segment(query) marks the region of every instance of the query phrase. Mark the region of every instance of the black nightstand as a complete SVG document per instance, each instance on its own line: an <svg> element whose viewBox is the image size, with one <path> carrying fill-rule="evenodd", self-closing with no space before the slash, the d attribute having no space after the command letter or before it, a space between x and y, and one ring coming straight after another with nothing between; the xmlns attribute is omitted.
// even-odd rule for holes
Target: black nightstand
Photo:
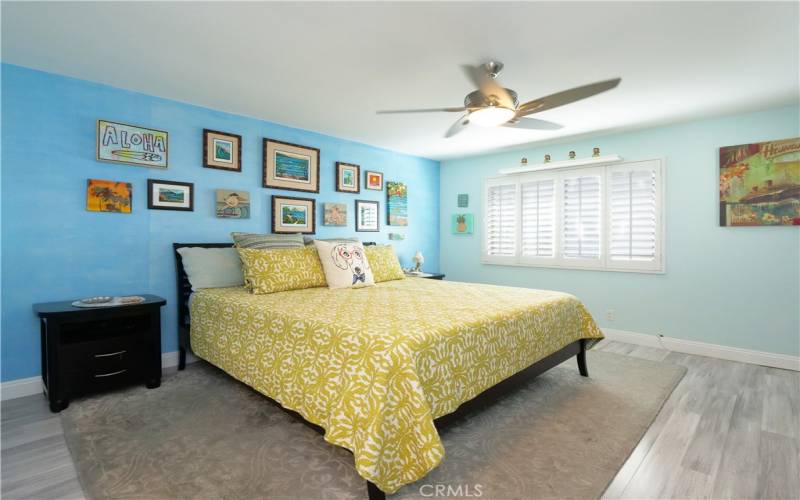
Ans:
<svg viewBox="0 0 800 500"><path fill-rule="evenodd" d="M445 274L437 273L423 273L418 275L407 273L405 273L406 277L413 278L422 278L438 280L442 280L445 278Z"/></svg>
<svg viewBox="0 0 800 500"><path fill-rule="evenodd" d="M42 377L51 411L58 412L68 407L70 398L75 396L144 381L149 389L159 387L161 376L160 307L166 304L166 299L152 295L143 295L146 300L140 304L124 306L93 308L80 308L72 306L70 301L34 304L33 309L40 318L41 336Z"/></svg>

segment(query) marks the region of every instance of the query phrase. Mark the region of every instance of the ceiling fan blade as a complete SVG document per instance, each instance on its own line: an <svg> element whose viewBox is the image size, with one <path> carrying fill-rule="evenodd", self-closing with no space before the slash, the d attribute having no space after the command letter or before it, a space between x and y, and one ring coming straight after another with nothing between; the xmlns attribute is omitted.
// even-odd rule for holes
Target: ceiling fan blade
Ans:
<svg viewBox="0 0 800 500"><path fill-rule="evenodd" d="M378 114L391 114L414 113L444 112L462 112L467 109L464 107L450 107L448 108L437 108L419 109L397 110L382 110L375 112Z"/></svg>
<svg viewBox="0 0 800 500"><path fill-rule="evenodd" d="M461 117L449 128L445 134L445 137L448 138L452 137L457 134L461 132L469 122L468 115L467 113Z"/></svg>
<svg viewBox="0 0 800 500"><path fill-rule="evenodd" d="M514 110L514 101L505 89L501 86L480 67L468 65L462 65L462 69L473 84L480 90L482 94L488 98L493 96L498 105Z"/></svg>
<svg viewBox="0 0 800 500"><path fill-rule="evenodd" d="M563 125L548 121L531 118L519 117L517 119L507 122L501 126L513 128L535 130L557 130L563 128Z"/></svg>
<svg viewBox="0 0 800 500"><path fill-rule="evenodd" d="M517 111L517 116L520 117L544 111L590 97L614 88L620 83L621 78L617 78L578 87L533 100L520 105Z"/></svg>

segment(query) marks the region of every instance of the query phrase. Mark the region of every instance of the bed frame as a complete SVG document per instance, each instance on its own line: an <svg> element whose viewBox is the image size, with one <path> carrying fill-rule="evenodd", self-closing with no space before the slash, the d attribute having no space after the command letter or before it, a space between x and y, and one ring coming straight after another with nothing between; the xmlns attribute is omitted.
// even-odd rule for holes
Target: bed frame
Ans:
<svg viewBox="0 0 800 500"><path fill-rule="evenodd" d="M488 389L473 399L462 404L455 412L435 419L436 426L440 429L471 414L479 412L503 397L513 392L521 385L574 356L576 356L580 376L588 377L586 358L586 340L582 339L570 344ZM177 297L178 311L179 359L178 370L184 370L186 362L186 354L190 348L189 334L190 330L190 320L188 300L191 293L191 286L183 266L182 258L177 250L183 247L222 248L231 247L232 243L173 243L176 262ZM320 434L324 435L324 429L307 421L298 413L284 408L274 401L268 398L266 399L271 402ZM386 500L386 494L371 482L367 481L367 491L369 500Z"/></svg>

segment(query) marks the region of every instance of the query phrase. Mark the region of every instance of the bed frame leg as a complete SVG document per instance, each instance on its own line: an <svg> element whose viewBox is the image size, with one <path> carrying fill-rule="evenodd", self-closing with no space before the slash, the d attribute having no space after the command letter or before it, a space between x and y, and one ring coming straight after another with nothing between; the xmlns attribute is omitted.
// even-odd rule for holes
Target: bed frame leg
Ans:
<svg viewBox="0 0 800 500"><path fill-rule="evenodd" d="M585 339L580 339L580 350L577 356L577 361L580 375L584 377L589 377L588 370L586 360L586 356Z"/></svg>
<svg viewBox="0 0 800 500"><path fill-rule="evenodd" d="M376 485L369 481L367 481L367 485L368 499L371 500L386 500L386 496L384 492L377 487Z"/></svg>
<svg viewBox="0 0 800 500"><path fill-rule="evenodd" d="M179 357L178 370L184 370L186 365L186 352L185 348L179 348Z"/></svg>

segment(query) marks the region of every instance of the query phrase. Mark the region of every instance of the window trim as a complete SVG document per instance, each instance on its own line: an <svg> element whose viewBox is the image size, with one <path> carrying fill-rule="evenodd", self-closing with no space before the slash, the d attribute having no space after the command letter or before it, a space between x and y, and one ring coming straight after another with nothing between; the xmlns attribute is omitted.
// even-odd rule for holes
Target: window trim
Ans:
<svg viewBox="0 0 800 500"><path fill-rule="evenodd" d="M481 233L481 263L489 265L617 272L627 272L647 274L666 274L665 245L666 223L665 210L666 162L664 157L641 160L635 160L596 166L567 166L562 168L490 177L485 179L483 187ZM651 262L614 261L610 258L608 248L610 240L610 191L608 187L611 172L632 169L638 165L655 162L657 180L656 193L656 234L655 265ZM593 259L581 262L578 258L568 263L561 257L562 235L563 227L562 222L563 178L576 170L585 171L601 171L601 220L603 225L600 238L601 256L598 262ZM554 245L554 257L521 256L521 185L527 180L540 180L549 177L556 178L554 217L556 222ZM516 256L493 256L487 254L487 199L488 189L493 186L515 184L515 196L517 201L515 209L516 239Z"/></svg>

